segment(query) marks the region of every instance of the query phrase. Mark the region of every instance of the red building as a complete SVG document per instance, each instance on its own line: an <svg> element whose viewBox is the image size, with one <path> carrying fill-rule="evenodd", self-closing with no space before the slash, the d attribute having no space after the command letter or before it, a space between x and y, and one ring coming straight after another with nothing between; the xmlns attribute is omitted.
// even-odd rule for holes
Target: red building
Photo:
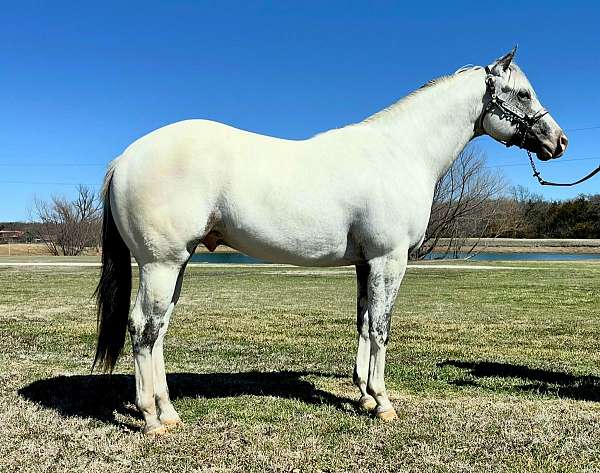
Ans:
<svg viewBox="0 0 600 473"><path fill-rule="evenodd" d="M9 241L15 242L24 240L25 236L25 232L20 230L0 230L0 243L6 243Z"/></svg>

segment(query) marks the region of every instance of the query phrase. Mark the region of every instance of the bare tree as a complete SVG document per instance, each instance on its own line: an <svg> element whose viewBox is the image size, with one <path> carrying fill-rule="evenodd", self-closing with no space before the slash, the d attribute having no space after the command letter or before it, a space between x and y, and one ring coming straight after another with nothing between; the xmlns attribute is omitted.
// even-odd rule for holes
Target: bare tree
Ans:
<svg viewBox="0 0 600 473"><path fill-rule="evenodd" d="M34 231L36 237L42 240L53 255L77 256L81 254L86 248L98 246L99 242L101 222L101 202L98 196L86 186L79 185L77 197L71 201L63 197L54 196L48 201L34 198L33 219L38 222Z"/></svg>
<svg viewBox="0 0 600 473"><path fill-rule="evenodd" d="M503 197L507 190L507 183L502 175L487 168L485 155L475 147L468 147L459 156L438 182L435 188L430 220L422 246L412 256L418 258L423 258L436 249L441 251L443 255L456 257L460 254L472 255L482 236L499 236L514 225L514 219L517 212L510 200ZM467 241L467 237L476 238Z"/></svg>

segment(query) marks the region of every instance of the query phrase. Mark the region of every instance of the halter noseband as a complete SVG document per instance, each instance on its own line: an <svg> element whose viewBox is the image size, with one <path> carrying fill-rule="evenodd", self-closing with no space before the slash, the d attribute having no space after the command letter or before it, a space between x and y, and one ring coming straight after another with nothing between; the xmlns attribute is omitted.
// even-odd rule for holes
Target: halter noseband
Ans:
<svg viewBox="0 0 600 473"><path fill-rule="evenodd" d="M542 108L532 115L528 114L506 101L500 98L496 93L492 73L488 66L485 67L486 75L486 86L490 99L482 113L480 121L482 130L485 131L483 124L484 119L487 114L494 106L501 110L510 120L511 122L516 124L517 130L509 140L505 141L494 138L508 147L515 145L520 148L524 148L526 137L536 123L549 112L546 109Z"/></svg>

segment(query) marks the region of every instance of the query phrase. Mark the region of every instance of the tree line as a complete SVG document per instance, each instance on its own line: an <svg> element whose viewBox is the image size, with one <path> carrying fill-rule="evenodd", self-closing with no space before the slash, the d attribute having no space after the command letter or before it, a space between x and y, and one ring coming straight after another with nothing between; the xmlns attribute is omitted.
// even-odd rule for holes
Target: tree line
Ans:
<svg viewBox="0 0 600 473"><path fill-rule="evenodd" d="M600 194L590 195L581 195L573 199L562 201L547 201L540 195L530 194L522 189L517 189L515 199L520 211L520 223L510 236L517 238L589 238L600 239Z"/></svg>

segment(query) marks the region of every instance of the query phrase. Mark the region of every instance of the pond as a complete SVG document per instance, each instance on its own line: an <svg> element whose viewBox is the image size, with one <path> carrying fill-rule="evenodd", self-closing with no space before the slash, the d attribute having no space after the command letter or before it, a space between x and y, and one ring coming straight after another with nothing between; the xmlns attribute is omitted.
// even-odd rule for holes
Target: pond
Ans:
<svg viewBox="0 0 600 473"><path fill-rule="evenodd" d="M586 253L545 253L523 252L521 253L480 253L472 256L469 260L478 261L566 261L589 260L600 260L600 254ZM229 253L221 252L219 253L201 253L192 255L191 262L198 263L227 264L264 264L269 262L251 257L240 253ZM437 259L444 255L437 253L431 253L426 259L428 260Z"/></svg>

